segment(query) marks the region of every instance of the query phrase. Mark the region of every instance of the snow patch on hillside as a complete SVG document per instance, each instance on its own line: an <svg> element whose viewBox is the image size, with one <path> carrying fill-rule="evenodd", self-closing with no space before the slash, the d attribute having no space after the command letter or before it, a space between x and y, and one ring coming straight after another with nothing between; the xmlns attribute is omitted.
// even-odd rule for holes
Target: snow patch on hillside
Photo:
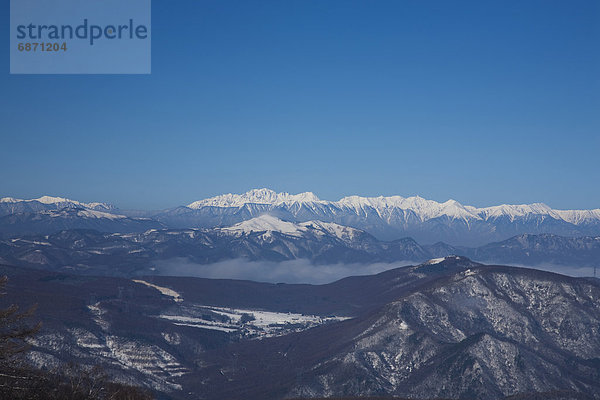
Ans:
<svg viewBox="0 0 600 400"><path fill-rule="evenodd" d="M179 293L169 288L163 287L147 282L143 280L138 280L134 279L131 281L142 284L155 289L162 293L162 294L170 297L176 302L181 302L184 300L183 299Z"/></svg>
<svg viewBox="0 0 600 400"><path fill-rule="evenodd" d="M159 315L158 318L170 321L176 325L193 327L202 329L217 330L229 333L238 332L245 336L263 338L284 335L293 332L297 332L330 322L342 321L349 318L333 316L324 317L294 313L286 313L258 310L205 306L198 306L197 315L187 316L164 314ZM223 315L223 320L213 320L203 316L208 312Z"/></svg>

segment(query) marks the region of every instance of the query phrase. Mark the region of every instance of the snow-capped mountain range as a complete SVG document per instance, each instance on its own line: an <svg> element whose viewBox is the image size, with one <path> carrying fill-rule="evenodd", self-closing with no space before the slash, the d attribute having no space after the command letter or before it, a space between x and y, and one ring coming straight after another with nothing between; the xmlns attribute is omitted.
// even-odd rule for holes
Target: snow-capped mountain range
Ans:
<svg viewBox="0 0 600 400"><path fill-rule="evenodd" d="M287 193L278 193L269 189L264 188L251 190L243 194L226 194L194 202L186 206L191 209L201 209L205 207L218 207L222 208L241 207L251 204L279 207L308 206L316 207L320 205L340 209L351 209L358 215L364 214L371 209L376 210L383 219L397 209L412 212L423 222L435 218L446 217L468 221L480 221L492 218L507 217L512 220L529 215L546 215L552 218L573 224L577 224L587 220L600 220L600 209L588 210L555 210L542 203L515 205L503 205L481 208L465 205L451 199L443 203L425 199L419 196L406 197L398 196L386 196L370 197L348 196L336 201L320 200L313 192L306 192L294 195Z"/></svg>
<svg viewBox="0 0 600 400"><path fill-rule="evenodd" d="M243 194L228 194L197 201L185 206L157 213L153 217L170 226L182 227L190 224L197 227L223 226L230 225L267 213L289 221L300 222L316 220L335 223L364 230L383 240L390 240L409 236L421 243L433 243L442 241L455 245L477 246L494 241L503 240L516 235L527 233L535 234L548 233L570 236L600 235L600 209L590 210L555 210L542 203L519 205L503 205L480 208L462 204L452 199L442 203L420 197L385 196L373 197L347 196L337 201L320 200L314 193L308 192L298 194L278 193L268 189L255 189Z"/></svg>
<svg viewBox="0 0 600 400"><path fill-rule="evenodd" d="M306 192L295 195L290 194L285 192L279 193L269 189L264 188L262 189L254 189L240 195L236 194L226 194L194 202L188 205L187 208L198 209L206 206L223 207L240 207L246 204L264 204L277 205L295 203L323 203L313 192Z"/></svg>
<svg viewBox="0 0 600 400"><path fill-rule="evenodd" d="M442 203L420 197L385 196L373 197L347 196L337 201L320 200L314 193L308 192L298 194L280 193L267 189L255 189L242 194L227 194L193 202L188 205L155 212L122 211L106 203L84 203L63 198L45 196L37 199L27 200L4 198L0 200L0 217L9 215L30 213L67 208L79 208L119 215L123 214L132 218L142 216L154 220L155 224L173 228L206 228L230 226L266 214L291 222L320 221L324 223L334 223L363 230L383 240L411 237L421 243L433 243L441 241L454 245L476 246L522 234L543 234L548 233L566 236L600 235L600 209L588 210L556 210L542 203L518 205L503 205L479 208L462 204L452 199Z"/></svg>
<svg viewBox="0 0 600 400"><path fill-rule="evenodd" d="M540 204L475 208L451 201L440 203L416 197L348 197L335 202L320 200L311 193L292 195L262 189L239 195L224 195L138 218L109 205L46 197L30 200L0 199L0 232L10 237L0 239L0 274L10 276L9 297L17 304L40 303L36 317L44 322L43 329L31 342L30 360L43 368L74 359L84 364L105 366L112 376L147 387L172 398L241 399L312 398L340 396L400 396L404 398L459 398L512 399L541 398L554 400L600 398L599 372L600 346L600 281L593 278L573 278L529 269L481 264L466 258L523 264L548 263L571 266L595 266L600 258L600 234L584 236L580 233L599 231L598 210L560 211ZM180 262L187 268L203 269L209 263L240 259L260 262L306 260L324 268L333 264L390 263L411 259L425 262L368 276L353 276L324 285L293 285L152 275L166 273ZM409 237L456 238L454 243L499 237L520 231L510 239L470 248L441 243L421 245ZM370 234L377 232L397 239L387 241ZM569 232L573 238L543 232Z"/></svg>

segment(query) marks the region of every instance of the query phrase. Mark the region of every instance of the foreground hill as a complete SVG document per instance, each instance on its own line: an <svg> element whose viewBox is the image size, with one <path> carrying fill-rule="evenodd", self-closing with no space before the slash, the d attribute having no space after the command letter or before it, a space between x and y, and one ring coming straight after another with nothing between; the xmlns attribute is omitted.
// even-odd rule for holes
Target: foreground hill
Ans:
<svg viewBox="0 0 600 400"><path fill-rule="evenodd" d="M432 397L494 399L523 392L561 390L581 392L600 397L600 286L589 281L532 270L474 264L465 259L455 258L408 268L404 273L430 278L405 292L376 311L347 321L310 330L300 335L284 336L271 341L237 345L228 353L213 354L220 373L215 373L214 367L207 367L205 374L213 373L204 388L208 392L223 389L216 397L243 398L250 385L259 397L268 395L262 388L250 384L268 379L277 383L278 394L289 397L392 395L420 398Z"/></svg>
<svg viewBox="0 0 600 400"><path fill-rule="evenodd" d="M42 367L72 358L84 364L103 364L120 380L144 385L172 398L245 399L380 396L419 398L501 399L507 396L554 392L569 398L600 398L600 284L594 279L573 278L530 269L482 265L461 257L449 257L414 266L395 269L376 275L348 278L326 285L293 285L171 277L143 277L134 279L82 277L10 267L1 268L10 278L7 296L1 300L29 304L35 299L40 305L37 315L46 325L35 340L30 358Z"/></svg>

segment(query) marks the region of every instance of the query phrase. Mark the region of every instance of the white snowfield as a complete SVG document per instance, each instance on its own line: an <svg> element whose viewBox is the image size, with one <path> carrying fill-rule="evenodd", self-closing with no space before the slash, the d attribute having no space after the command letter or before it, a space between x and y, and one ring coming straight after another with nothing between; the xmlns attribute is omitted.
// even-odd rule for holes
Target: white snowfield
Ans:
<svg viewBox="0 0 600 400"><path fill-rule="evenodd" d="M433 265L438 264L444 261L446 259L443 257L441 258L437 258L431 259L424 263L424 264L429 265Z"/></svg>
<svg viewBox="0 0 600 400"><path fill-rule="evenodd" d="M187 316L162 314L157 317L169 321L179 326L186 326L203 329L217 330L230 333L239 332L246 336L262 338L267 337L278 336L311 328L325 323L345 320L349 317L338 317L334 316L324 317L294 313L285 313L259 310L241 309L207 306L198 306L198 310L218 314L224 318L218 321L206 319L201 311L198 316Z"/></svg>
<svg viewBox="0 0 600 400"><path fill-rule="evenodd" d="M555 210L542 203L515 205L503 205L479 208L462 204L452 199L442 203L416 196L411 197L393 196L366 197L354 196L345 197L337 201L320 200L313 192L306 192L295 195L287 193L278 193L268 189L254 189L244 194L226 194L194 202L186 207L193 209L199 209L205 207L241 207L247 204L256 204L274 207L282 206L290 207L303 205L310 208L328 207L339 211L349 210L359 215L365 215L365 208L373 209L382 217L389 215L392 210L396 209L413 211L421 221L425 221L443 216L467 221L494 219L500 217L508 217L511 221L518 217L529 215L545 215L574 224L578 224L592 220L600 220L600 209L588 210Z"/></svg>
<svg viewBox="0 0 600 400"><path fill-rule="evenodd" d="M155 289L162 293L162 294L170 297L176 302L181 302L184 300L183 299L179 293L169 288L163 287L147 282L143 280L138 280L134 279L131 281L142 284Z"/></svg>

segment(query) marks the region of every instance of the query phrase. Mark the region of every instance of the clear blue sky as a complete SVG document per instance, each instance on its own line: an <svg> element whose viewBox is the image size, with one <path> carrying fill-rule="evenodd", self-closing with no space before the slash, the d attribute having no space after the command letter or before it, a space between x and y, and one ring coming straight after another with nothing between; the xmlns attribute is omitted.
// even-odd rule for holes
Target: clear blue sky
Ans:
<svg viewBox="0 0 600 400"><path fill-rule="evenodd" d="M59 195L85 201L107 201L125 208L165 208L225 192L242 192L257 186L292 192L313 191L322 198L334 200L345 195L418 195L440 201L450 198L475 206L542 201L556 208L600 208L600 1L587 1L350 1L346 0L256 1L153 0L152 39L152 76L9 76L8 28L2 29L0 60L0 195L30 198L44 194ZM8 27L9 1L1 2L2 27Z"/></svg>

